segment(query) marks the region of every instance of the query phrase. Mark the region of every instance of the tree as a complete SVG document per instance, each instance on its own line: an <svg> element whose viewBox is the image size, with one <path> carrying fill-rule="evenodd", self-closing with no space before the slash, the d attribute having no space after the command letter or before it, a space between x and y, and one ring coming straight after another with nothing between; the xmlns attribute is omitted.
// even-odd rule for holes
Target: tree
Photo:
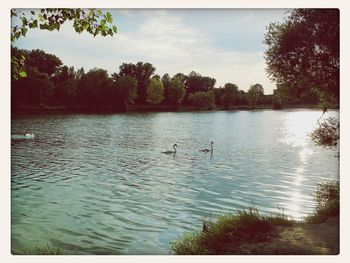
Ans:
<svg viewBox="0 0 350 263"><path fill-rule="evenodd" d="M186 85L186 82L188 78L189 77L182 73L176 73L173 77L173 78L177 78L178 79L185 85Z"/></svg>
<svg viewBox="0 0 350 263"><path fill-rule="evenodd" d="M46 73L39 72L36 68L28 68L28 77L12 81L11 95L12 103L14 107L23 106L44 106L48 100L51 95L54 88L53 84Z"/></svg>
<svg viewBox="0 0 350 263"><path fill-rule="evenodd" d="M339 103L339 9L295 9L283 23L274 23L270 24L265 35L265 43L269 46L265 53L265 57L267 65L267 72L271 79L291 92L292 96L301 96L303 93L315 91L320 99L323 103L325 108Z"/></svg>
<svg viewBox="0 0 350 263"><path fill-rule="evenodd" d="M149 85L150 78L151 78L155 71L155 67L153 67L153 65L149 63L138 62L137 64L129 63L123 63L120 67L119 75L122 76L130 76L137 80L137 102L138 104L142 104L146 103L147 90L147 86Z"/></svg>
<svg viewBox="0 0 350 263"><path fill-rule="evenodd" d="M196 72L192 71L185 78L185 83L187 90L187 91L185 95L184 102L187 103L188 101L188 96L192 93L196 92L203 91L205 92L214 88L216 81L214 78L206 77L208 76L203 76ZM179 75L180 79L183 78L181 75Z"/></svg>
<svg viewBox="0 0 350 263"><path fill-rule="evenodd" d="M199 91L206 91L214 88L216 81L214 78L207 77L205 76L201 76L200 74L193 71L191 72L190 72L186 80L186 84L188 88L188 92L191 93Z"/></svg>
<svg viewBox="0 0 350 263"><path fill-rule="evenodd" d="M111 100L112 98L108 95L112 85L113 85L113 81L108 76L107 71L102 69L95 68L85 73L87 74L82 75L81 79L78 85L78 90L77 95L78 99L78 103L86 108L98 108L105 107L111 104Z"/></svg>
<svg viewBox="0 0 350 263"><path fill-rule="evenodd" d="M96 9L64 9L46 8L48 9L32 10L27 10L11 9L11 16L12 21L11 26L11 42L13 43L22 36L24 37L29 29L38 28L51 31L60 29L61 25L68 21L73 21L73 26L76 32L79 33L86 31L94 36L99 35L106 36L108 35L113 36L117 31L117 27L113 23L113 16L108 12L104 13L100 10ZM12 75L14 79L27 76L26 72L24 68L25 61L24 57L20 56L12 55L11 60Z"/></svg>
<svg viewBox="0 0 350 263"><path fill-rule="evenodd" d="M201 91L190 94L190 95L188 99L191 104L195 107L201 109L211 109L215 108L215 96L213 90L211 90L204 92L205 91Z"/></svg>
<svg viewBox="0 0 350 263"><path fill-rule="evenodd" d="M239 90L237 96L237 100L236 100L238 105L247 105L249 102L247 96L248 98L248 94L245 91L241 90Z"/></svg>
<svg viewBox="0 0 350 263"><path fill-rule="evenodd" d="M227 109L233 106L236 102L238 95L238 86L235 84L230 83L226 83L224 87L224 92L222 96L222 103L225 107Z"/></svg>
<svg viewBox="0 0 350 263"><path fill-rule="evenodd" d="M150 81L148 86L147 87L147 103L154 104L152 105L158 104L162 102L164 98L164 90L162 82L156 78L152 78Z"/></svg>
<svg viewBox="0 0 350 263"><path fill-rule="evenodd" d="M169 92L169 88L171 79L168 73L166 73L162 76L161 80L163 84L164 90L164 99L163 103L170 103Z"/></svg>
<svg viewBox="0 0 350 263"><path fill-rule="evenodd" d="M53 94L51 99L51 103L54 104L62 104L67 105L73 103L73 99L74 100L77 93L77 74L74 69L74 67L72 67L68 68L67 66L63 66L59 72L53 77L54 87Z"/></svg>
<svg viewBox="0 0 350 263"><path fill-rule="evenodd" d="M170 80L168 90L169 102L174 105L177 105L181 103L183 99L186 92L185 86L184 83L182 83L180 79L175 77Z"/></svg>
<svg viewBox="0 0 350 263"><path fill-rule="evenodd" d="M29 52L26 59L26 68L30 67L32 68L36 68L39 72L46 73L47 73L49 77L51 77L56 73L60 71L60 67L62 66L62 62L57 56L50 54L47 53L42 50L37 49Z"/></svg>
<svg viewBox="0 0 350 263"><path fill-rule="evenodd" d="M262 85L260 84L254 84L256 85L251 85L248 91L247 96L248 94L248 99L251 104L251 105L255 106L263 96L264 95L264 91Z"/></svg>
<svg viewBox="0 0 350 263"><path fill-rule="evenodd" d="M137 92L136 91L137 87L137 83L135 79L129 76L120 76L116 77L114 73L114 78L115 84L113 87L113 97L115 98L116 108L123 109L127 109L130 105L134 104L134 101L137 96Z"/></svg>

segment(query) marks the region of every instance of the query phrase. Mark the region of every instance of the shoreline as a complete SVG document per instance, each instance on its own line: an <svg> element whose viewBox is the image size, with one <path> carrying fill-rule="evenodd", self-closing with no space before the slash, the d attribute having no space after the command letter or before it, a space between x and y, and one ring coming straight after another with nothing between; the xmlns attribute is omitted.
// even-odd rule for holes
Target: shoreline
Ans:
<svg viewBox="0 0 350 263"><path fill-rule="evenodd" d="M57 105L59 106L46 106L40 107L36 106L32 106L16 108L11 108L11 114L13 115L25 113L99 113L103 114L124 113L139 113L172 112L197 112L210 111L214 112L219 111L237 111L244 110L248 111L263 110L288 110L292 109L299 110L322 110L318 105L302 104L291 104L280 108L276 108L272 105L268 105L250 106L240 105L228 108L222 107L217 107L214 109L198 109L191 106L181 106L177 107L166 105L155 106L145 105L139 105L129 108L125 110L107 109L90 109L79 107L72 107ZM328 109L331 110L339 110L340 107Z"/></svg>

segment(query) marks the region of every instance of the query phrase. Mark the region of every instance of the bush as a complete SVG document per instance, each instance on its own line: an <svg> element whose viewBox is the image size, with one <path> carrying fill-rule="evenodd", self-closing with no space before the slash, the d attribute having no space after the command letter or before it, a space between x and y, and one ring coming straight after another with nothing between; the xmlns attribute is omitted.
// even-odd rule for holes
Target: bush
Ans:
<svg viewBox="0 0 350 263"><path fill-rule="evenodd" d="M331 181L329 182L324 182L319 184L315 196L316 206L316 210L314 214L306 218L306 221L312 223L321 223L326 221L329 217L339 216L339 181Z"/></svg>
<svg viewBox="0 0 350 263"><path fill-rule="evenodd" d="M338 142L339 138L339 122L336 118L330 117L329 117L322 122L318 128L311 133L311 137L314 142L320 145L327 146L336 146Z"/></svg>
<svg viewBox="0 0 350 263"><path fill-rule="evenodd" d="M199 109L214 109L215 107L215 99L214 92L211 90L205 92L204 91L196 92L195 92L189 95L188 99L191 104L195 107Z"/></svg>

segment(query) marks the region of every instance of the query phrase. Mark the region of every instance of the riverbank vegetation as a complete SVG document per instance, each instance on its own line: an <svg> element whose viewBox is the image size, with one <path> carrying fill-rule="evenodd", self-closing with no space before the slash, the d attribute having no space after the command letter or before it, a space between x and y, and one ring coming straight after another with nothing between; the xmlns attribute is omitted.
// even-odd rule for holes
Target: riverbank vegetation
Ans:
<svg viewBox="0 0 350 263"><path fill-rule="evenodd" d="M190 233L186 233L177 240L173 242L171 247L172 253L179 255L204 255L235 254L335 254L339 253L339 223L339 182L323 182L318 186L315 196L317 206L314 214L307 217L301 222L296 221L282 213L278 213L270 215L261 215L257 209L252 207L247 210L241 210L234 213L222 214L215 220L204 220L202 230ZM326 231L329 242L318 237L316 233L322 236L322 231Z"/></svg>
<svg viewBox="0 0 350 263"><path fill-rule="evenodd" d="M15 253L13 254L20 255L59 255L63 254L62 250L56 247L53 247L47 244L48 245L42 246L37 246L33 248L28 248L24 249L17 253Z"/></svg>
<svg viewBox="0 0 350 263"><path fill-rule="evenodd" d="M215 87L216 79L191 71L188 75L178 73L171 77L167 73L161 77L155 74L155 68L152 64L143 62L123 64L119 67L119 72L114 73L110 76L106 70L95 68L85 72L84 68L76 69L63 65L61 60L57 56L47 53L42 50L23 50L12 48L13 56L25 56L27 77L16 79L12 78L11 87L11 104L13 109L71 109L105 111L103 110L122 111L133 109L170 110L184 109L188 110L205 109L266 108L281 108L282 104L276 103L276 95L265 95L262 85L253 83L247 92L240 90L236 84L227 83L222 87ZM293 105L311 105L315 108L319 100L314 95L291 101ZM286 102L285 107L291 105Z"/></svg>
<svg viewBox="0 0 350 263"><path fill-rule="evenodd" d="M243 107L252 108L282 108L291 105L319 105L324 109L339 107L339 9L294 9L282 23L271 23L267 28L264 43L268 46L265 55L268 76L277 84L273 94L265 95L263 86L253 80L251 87L238 87L233 81L216 87L216 79L193 71L187 74L177 73L171 76L167 73L162 76L156 75L156 68L150 62L124 63L119 66L119 71L109 75L105 69L95 68L85 72L84 68L76 69L63 64L59 57L40 50L22 50L12 47L11 57L21 61L21 71L26 74L19 74L18 63L12 63L11 99L13 109L26 108L56 108L90 110L102 110L124 111L134 107L143 108L175 110L181 107L192 110L199 109L231 109ZM74 28L79 32L86 30L92 34L113 35L116 31L116 27L110 28L105 23L114 23L110 13L103 14L100 10L90 10L91 17L102 17L101 25L86 20L84 11L78 9L70 10L42 9L38 14L48 16L57 11L64 19L59 23L46 25L44 20L40 22L41 29L56 29L67 19L76 21ZM34 18L36 14L33 10L31 19L24 14L21 18L22 26L18 33L13 27L12 37L13 41L27 32L28 28L39 27L39 22ZM79 23L85 23L83 29ZM12 16L18 15L12 12Z"/></svg>

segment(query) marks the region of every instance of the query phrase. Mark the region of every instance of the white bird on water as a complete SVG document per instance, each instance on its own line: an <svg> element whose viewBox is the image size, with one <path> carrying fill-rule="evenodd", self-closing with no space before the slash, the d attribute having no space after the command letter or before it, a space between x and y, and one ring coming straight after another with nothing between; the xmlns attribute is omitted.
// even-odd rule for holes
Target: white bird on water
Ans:
<svg viewBox="0 0 350 263"><path fill-rule="evenodd" d="M198 151L205 152L213 152L213 146L214 142L211 142L211 149L210 150L208 149L202 149Z"/></svg>
<svg viewBox="0 0 350 263"><path fill-rule="evenodd" d="M177 144L175 144L173 145L174 151L169 150L161 152L161 153L168 154L174 154L178 151L176 150Z"/></svg>
<svg viewBox="0 0 350 263"><path fill-rule="evenodd" d="M23 134L17 134L11 135L11 139L18 140L30 139L34 139L35 138L34 133L25 133Z"/></svg>

